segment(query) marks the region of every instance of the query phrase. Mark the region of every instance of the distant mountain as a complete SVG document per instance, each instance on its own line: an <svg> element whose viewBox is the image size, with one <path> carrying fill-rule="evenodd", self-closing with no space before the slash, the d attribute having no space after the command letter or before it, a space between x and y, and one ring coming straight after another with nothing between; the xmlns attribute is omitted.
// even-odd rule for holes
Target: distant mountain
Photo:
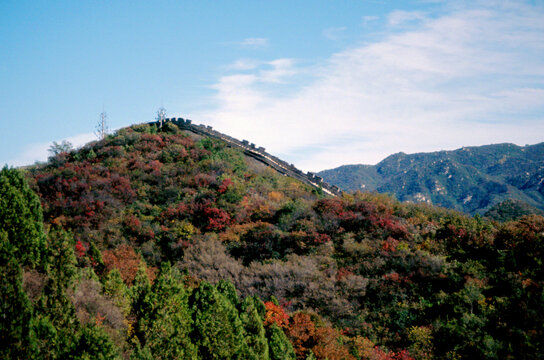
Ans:
<svg viewBox="0 0 544 360"><path fill-rule="evenodd" d="M496 205L506 200L516 200L536 208L544 209L544 143L522 147L512 144L507 143L475 147L465 147L455 150L412 154L398 153L388 157L376 165L347 165L318 173L326 181L348 191L374 191L394 194L400 201L423 202L430 203L474 214L478 213L482 214Z"/></svg>

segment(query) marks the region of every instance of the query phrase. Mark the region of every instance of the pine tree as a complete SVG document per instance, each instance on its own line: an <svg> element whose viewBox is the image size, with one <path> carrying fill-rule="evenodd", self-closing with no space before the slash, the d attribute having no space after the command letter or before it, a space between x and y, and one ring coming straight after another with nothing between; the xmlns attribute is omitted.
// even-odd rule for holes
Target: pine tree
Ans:
<svg viewBox="0 0 544 360"><path fill-rule="evenodd" d="M197 290L196 288L190 300L194 323L194 339L195 343L198 347L200 357L207 359L231 359L241 357L241 353L244 343L244 330L236 308L228 298L220 293L215 287L207 283L203 282Z"/></svg>
<svg viewBox="0 0 544 360"><path fill-rule="evenodd" d="M0 358L5 359L26 359L31 357L32 336L31 331L32 309L31 304L23 289L22 282L22 271L21 267L13 256L6 250L7 238L7 232L0 230L0 258L1 264L0 269L1 273L0 280Z"/></svg>
<svg viewBox="0 0 544 360"><path fill-rule="evenodd" d="M36 352L40 354L54 358L62 358L67 356L77 344L77 335L80 325L74 306L67 295L67 290L73 287L76 274L76 259L74 251L74 239L62 229L54 228L48 233L48 279L42 293L35 306L34 330L36 334L37 345Z"/></svg>
<svg viewBox="0 0 544 360"><path fill-rule="evenodd" d="M264 309L264 305L258 298L250 297L245 298L240 307L240 318L245 330L245 342L247 345L247 350L243 358L252 359L269 359L269 352L268 343L263 323L263 317L261 317L258 310L259 308L258 302Z"/></svg>
<svg viewBox="0 0 544 360"><path fill-rule="evenodd" d="M127 315L130 311L130 306L129 291L127 287L123 281L120 273L118 269L113 269L107 274L104 284L104 293L108 296L114 301L115 305L122 309L124 314Z"/></svg>
<svg viewBox="0 0 544 360"><path fill-rule="evenodd" d="M23 266L42 267L46 265L42 260L44 252L45 235L43 229L43 217L40 203L36 195L32 192L23 176L19 171L5 167L0 172L0 337L0 358L13 359L24 359L29 358L33 355L34 339L34 334L32 330L33 316L33 307L23 288Z"/></svg>
<svg viewBox="0 0 544 360"><path fill-rule="evenodd" d="M152 305L147 311L144 317L139 320L139 328L145 329L145 345L150 351L155 359L196 359L196 348L192 343L190 338L192 321L188 307L188 296L183 284L182 278L177 270L173 270L168 263L163 263L159 275L156 279L151 289L152 297Z"/></svg>
<svg viewBox="0 0 544 360"><path fill-rule="evenodd" d="M153 303L154 299L151 288L151 284L147 275L145 264L141 262L132 286L130 289L131 305L131 317L135 319L135 322L132 329L133 335L132 339L128 339L132 342L135 342L137 346L145 347L146 338L146 326L148 322L148 314L153 308Z"/></svg>
<svg viewBox="0 0 544 360"><path fill-rule="evenodd" d="M295 360L296 356L292 346L282 329L278 327L274 322L267 330L267 335L269 344L270 358L272 360Z"/></svg>
<svg viewBox="0 0 544 360"><path fill-rule="evenodd" d="M76 341L75 345L68 354L64 355L63 358L72 359L86 359L90 360L93 359L102 360L119 359L121 358L118 350L108 336L104 329L100 326L92 324L87 324L80 329L76 335Z"/></svg>
<svg viewBox="0 0 544 360"><path fill-rule="evenodd" d="M9 250L22 266L30 266L34 267L38 265L45 266L41 262L45 246L45 235L43 227L43 216L40 202L36 194L32 191L21 173L17 170L4 167L0 172L0 230L4 230L7 234L6 242L3 246L12 248Z"/></svg>

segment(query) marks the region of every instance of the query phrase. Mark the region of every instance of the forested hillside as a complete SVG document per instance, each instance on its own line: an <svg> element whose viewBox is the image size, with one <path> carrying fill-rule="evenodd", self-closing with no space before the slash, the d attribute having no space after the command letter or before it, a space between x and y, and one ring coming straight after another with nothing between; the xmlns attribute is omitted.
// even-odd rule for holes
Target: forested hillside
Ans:
<svg viewBox="0 0 544 360"><path fill-rule="evenodd" d="M347 191L373 191L392 194L401 201L425 202L474 214L483 214L492 207L506 200L516 200L540 209L544 208L544 143L522 147L511 144L501 144L476 147L467 147L453 151L411 154L398 153L390 156L374 166L366 165L347 165L318 173L327 181Z"/></svg>
<svg viewBox="0 0 544 360"><path fill-rule="evenodd" d="M404 204L384 195L357 193L331 198L289 177L282 176L220 141L182 132L174 124L167 124L160 129L153 125L132 126L75 151L57 153L49 162L23 171L4 168L0 174L0 257L2 294L0 312L0 357L8 359L112 359L473 359L540 358L544 348L544 270L542 259L544 244L544 217L528 215L514 221L499 223L424 204Z"/></svg>

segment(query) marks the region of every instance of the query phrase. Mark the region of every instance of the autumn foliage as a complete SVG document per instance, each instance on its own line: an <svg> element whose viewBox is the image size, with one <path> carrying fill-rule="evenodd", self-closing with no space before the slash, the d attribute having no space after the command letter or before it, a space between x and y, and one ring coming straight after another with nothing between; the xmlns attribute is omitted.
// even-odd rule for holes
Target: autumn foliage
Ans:
<svg viewBox="0 0 544 360"><path fill-rule="evenodd" d="M120 130L102 140L54 157L48 163L25 170L29 186L15 186L3 179L1 235L3 254L18 261L5 262L6 288L18 305L20 319L31 319L36 304L49 304L58 313L31 320L43 329L58 328L63 313L81 317L79 321L89 327L73 330L80 337L69 341L111 341L135 358L160 358L160 349L177 349L177 343L192 344L216 341L196 331L170 308L182 304L191 315L199 305L221 303L224 328L235 329L238 349L240 358L272 358L291 351L300 359L331 359L538 358L544 351L542 287L544 275L542 263L544 220L539 215L528 216L502 224L431 206L400 203L387 196L359 192L331 198L291 178L282 176L220 141L190 134L170 123L160 128L146 124ZM200 317L211 323L197 324L203 329L215 329L212 304ZM156 281L156 269L169 262L175 274ZM67 235L46 241L45 229L61 229ZM242 305L235 297L261 299L268 302ZM178 332L188 337L171 342L164 335ZM236 288L214 288L215 284L226 279ZM50 265L61 258L63 266ZM6 198L16 210L8 210ZM23 222L15 215L27 214ZM52 282L61 278L62 287ZM44 213L37 213L40 201ZM15 195L14 187L24 195ZM33 300L24 300L27 292ZM76 324L74 318L64 323Z"/></svg>

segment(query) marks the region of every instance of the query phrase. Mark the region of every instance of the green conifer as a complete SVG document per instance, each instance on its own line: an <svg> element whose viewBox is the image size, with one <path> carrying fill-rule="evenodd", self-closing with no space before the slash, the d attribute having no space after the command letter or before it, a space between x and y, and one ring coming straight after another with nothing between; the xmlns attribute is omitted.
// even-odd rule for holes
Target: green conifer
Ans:
<svg viewBox="0 0 544 360"><path fill-rule="evenodd" d="M267 331L267 335L269 343L269 347L270 357L271 360L295 360L296 356L293 348L287 337L281 328L279 328L275 323L268 327Z"/></svg>
<svg viewBox="0 0 544 360"><path fill-rule="evenodd" d="M199 288L195 289L190 301L194 322L194 340L198 347L200 357L207 359L231 359L241 357L244 343L244 329L237 310L229 299L223 295L213 286L203 281Z"/></svg>
<svg viewBox="0 0 544 360"><path fill-rule="evenodd" d="M83 326L77 334L77 338L75 346L72 348L70 353L62 357L64 358L70 359L101 360L120 359L120 355L118 350L110 339L105 331L100 325L88 324Z"/></svg>
<svg viewBox="0 0 544 360"><path fill-rule="evenodd" d="M140 319L140 327L146 329L145 336L145 346L149 348L155 359L196 359L196 348L192 343L190 338L192 321L188 307L188 296L183 284L182 277L177 271L172 269L168 263L163 263L159 274L152 287L152 296L153 298L152 307L147 311L146 316Z"/></svg>
<svg viewBox="0 0 544 360"><path fill-rule="evenodd" d="M0 268L1 273L0 282L0 358L5 359L25 359L30 358L31 354L32 336L31 332L32 308L31 304L23 289L22 282L22 272L21 267L13 257L4 262ZM3 245L6 241L7 235L3 230L0 234L0 240Z"/></svg>
<svg viewBox="0 0 544 360"><path fill-rule="evenodd" d="M240 318L245 330L245 342L247 345L247 355L243 358L252 359L269 359L269 352L268 343L263 323L263 318L259 315L258 308L258 302L264 309L264 305L259 299L252 297L245 298L240 307Z"/></svg>
<svg viewBox="0 0 544 360"><path fill-rule="evenodd" d="M32 266L41 265L41 258L44 252L45 242L45 234L43 228L43 217L41 205L39 199L36 194L32 191L21 173L17 170L4 167L0 172L0 230L4 230L7 234L6 244L2 245L4 249L10 247L10 251L22 266Z"/></svg>
<svg viewBox="0 0 544 360"><path fill-rule="evenodd" d="M114 301L115 305L122 309L124 314L127 315L130 310L130 306L129 291L127 287L123 281L120 273L118 269L112 269L108 274L105 279L104 284L104 293Z"/></svg>

